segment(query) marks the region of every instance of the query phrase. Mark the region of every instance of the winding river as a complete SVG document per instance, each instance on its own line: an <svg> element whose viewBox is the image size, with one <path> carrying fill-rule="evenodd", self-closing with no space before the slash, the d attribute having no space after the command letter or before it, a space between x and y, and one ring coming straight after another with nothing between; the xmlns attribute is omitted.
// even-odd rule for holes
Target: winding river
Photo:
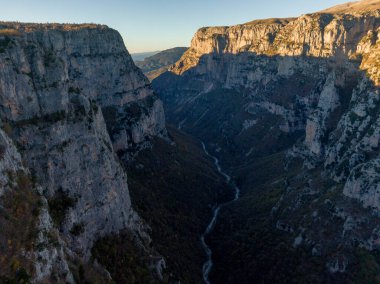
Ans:
<svg viewBox="0 0 380 284"><path fill-rule="evenodd" d="M240 189L231 181L231 177L229 175L222 171L219 161L216 157L212 155L208 152L204 143L202 142L203 151L204 151L206 155L213 159L216 168L221 175L225 178L226 182L232 186L235 191L235 195L233 200L214 206L212 218L210 222L201 236L201 242L204 250L207 256L207 260L203 266L203 279L206 284L210 284L209 274L213 265L212 256L212 251L208 244L206 243L205 239L212 231L214 227L222 207L231 202L238 200L240 196Z"/></svg>

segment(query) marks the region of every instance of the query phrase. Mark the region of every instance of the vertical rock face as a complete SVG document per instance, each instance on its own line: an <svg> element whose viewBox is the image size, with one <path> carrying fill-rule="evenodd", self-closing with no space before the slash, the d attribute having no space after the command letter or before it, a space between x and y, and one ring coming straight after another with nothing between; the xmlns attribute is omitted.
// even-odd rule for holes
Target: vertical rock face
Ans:
<svg viewBox="0 0 380 284"><path fill-rule="evenodd" d="M203 118L201 110L199 114L184 114L178 109L188 109L204 98L207 93L217 92L221 89L227 89L243 94L235 96L236 100L240 100L240 109L234 109L238 113L246 113L251 121L259 121L263 111L272 116L280 117L281 123L275 122L274 127L285 133L295 133L300 130L305 132L304 145L310 155L317 159L325 155L328 147L328 137L345 113L359 97L367 96L370 91L378 92L379 80L379 47L380 11L373 6L378 4L364 2L360 5L356 5L347 13L341 12L341 7L334 8L335 13L323 12L305 15L298 18L261 20L230 27L212 27L199 29L194 37L190 48L177 63L173 65L170 71L154 81L154 85L159 91L167 104L169 118L193 126L191 120L204 119L211 113L211 108ZM247 129L242 121L244 131L235 133L241 136ZM240 145L247 152L251 146ZM366 88L358 87L364 84L371 85ZM272 122L264 118L263 124Z"/></svg>
<svg viewBox="0 0 380 284"><path fill-rule="evenodd" d="M0 165L0 182L1 180L0 196L4 195L5 191L7 190L7 186L10 179L6 172L11 172L26 171L22 164L21 156L14 145L12 141L4 132L5 131L0 130L1 159L2 161Z"/></svg>
<svg viewBox="0 0 380 284"><path fill-rule="evenodd" d="M94 241L105 234L117 232L124 228L139 234L144 240L149 241L142 223L132 207L127 184L127 175L120 164L115 151L126 159L132 156L140 149L148 147L150 137L166 137L165 120L161 101L157 99L144 75L133 63L119 34L108 27L95 25L47 25L8 23L0 23L0 117L18 148L25 164L41 188L42 193L49 201L51 215L55 224L59 228L61 240L69 250L86 260L90 255L90 250ZM53 266L42 274L47 276L55 269ZM45 224L50 218L45 211Z"/></svg>
<svg viewBox="0 0 380 284"><path fill-rule="evenodd" d="M287 224L289 251L301 244L313 255L321 256L327 269L326 282L338 271L353 275L357 247L373 250L378 243L379 185L379 77L380 59L379 46L380 11L379 1L360 1L347 10L343 7L290 19L273 19L256 21L231 27L211 27L198 30L189 49L170 70L153 81L153 85L163 100L169 121L207 142L214 152L242 185L242 203L233 208L232 219L254 218L251 229L242 223L230 227L231 220L227 220L215 231L229 236L215 236L216 255L220 257L219 269L214 274L216 283L231 275L240 267L238 263L227 259L226 255L239 252L239 248L233 245L237 233L251 235L258 230L268 230L260 226L262 219L256 218L257 210L248 208L261 208L265 206L265 193L269 200L276 200L266 218L273 218L265 225L274 228L278 222ZM263 268L267 254L276 254L277 250L262 251L251 243L267 244L258 237L245 241L244 248L251 249L250 253L244 251L240 253L262 257L264 264L256 264L256 260L247 256L246 262L255 264L245 273L268 282L281 278L268 278L275 259ZM237 276L231 282L245 282L244 277ZM333 253L338 245L343 249L338 255ZM262 269L268 269L267 276L260 276ZM275 184L281 180L286 184L277 188ZM296 171L291 167L298 163L301 167ZM287 237L276 239L280 244ZM318 230L323 230L327 235L320 235ZM330 212L323 212L328 205ZM234 267L227 272L225 267ZM288 265L286 259L281 265ZM276 168L277 161L282 167ZM232 249L224 252L225 247Z"/></svg>
<svg viewBox="0 0 380 284"><path fill-rule="evenodd" d="M27 273L34 274L36 282L40 281L52 274L54 269L62 281L66 281L70 283L74 281L65 258L64 248L50 245L49 236L57 233L53 226L48 210L46 199L40 195L42 189L37 185L32 183L30 179L30 172L24 167L21 155L12 141L4 131L0 129L0 147L1 151L0 164L0 179L1 185L0 190L1 214L0 221L2 229L0 236L1 250L1 259L0 280L4 281L12 279L13 274L19 273L21 268ZM41 248L34 251L26 251L35 245ZM37 232L36 240L30 236ZM57 241L63 244L62 240L57 236ZM19 281L26 279L21 278L16 278Z"/></svg>
<svg viewBox="0 0 380 284"><path fill-rule="evenodd" d="M322 58L334 56L352 56L356 51L359 42L369 32L375 32L379 25L379 10L364 12L353 12L349 14L332 14L322 13L305 15L298 18L261 20L230 27L212 27L199 29L192 40L191 47L177 63L172 67L171 71L176 74L182 74L186 71L196 66L202 56L209 54L238 54L244 52L250 52L255 54L272 56L276 55L287 56L306 56Z"/></svg>
<svg viewBox="0 0 380 284"><path fill-rule="evenodd" d="M142 143L144 136L165 134L164 117L161 104L155 97L148 81L134 64L130 56L127 52L120 36L116 31L103 26L78 26L58 25L46 26L14 24L3 24L4 29L14 29L14 34L3 37L2 43L7 51L2 53L4 58L1 78L4 95L1 100L4 106L2 111L7 118L14 120L28 119L38 115L60 111L64 109L71 95L81 95L93 100L102 108L107 110L116 116L117 121L122 122L117 131L111 133L117 142L119 135L124 135L130 145ZM138 114L133 108L130 113L128 107L134 103L139 103L145 110ZM30 90L34 90L35 95L30 94ZM16 79L19 85L13 84ZM10 68L18 68L11 72ZM20 106L27 103L28 107ZM134 131L125 131L132 128ZM111 122L106 119L107 124Z"/></svg>

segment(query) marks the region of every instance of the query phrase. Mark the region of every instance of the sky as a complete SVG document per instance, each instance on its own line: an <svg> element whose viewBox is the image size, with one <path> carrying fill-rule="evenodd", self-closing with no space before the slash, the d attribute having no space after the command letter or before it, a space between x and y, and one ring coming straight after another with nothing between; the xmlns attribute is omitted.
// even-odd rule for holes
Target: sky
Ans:
<svg viewBox="0 0 380 284"><path fill-rule="evenodd" d="M35 22L42 23L50 22L69 23L95 23L104 24L119 31L123 38L128 50L132 53L162 50L179 46L189 46L192 37L198 28L206 26L223 26L243 23L256 19L298 16L308 13L318 11L339 4L347 2L350 0L31 0L0 0L1 6L1 21Z"/></svg>

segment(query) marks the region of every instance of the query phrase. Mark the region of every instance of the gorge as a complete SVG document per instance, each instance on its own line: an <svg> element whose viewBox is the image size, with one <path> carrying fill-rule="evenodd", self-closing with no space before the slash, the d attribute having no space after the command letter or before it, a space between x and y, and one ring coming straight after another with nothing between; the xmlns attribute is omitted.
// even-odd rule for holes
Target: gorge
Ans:
<svg viewBox="0 0 380 284"><path fill-rule="evenodd" d="M202 277L201 268L203 257L199 237L207 221L208 204L224 198L226 187L210 162L203 157L201 147L173 130L167 131L162 104L153 91L147 79L134 64L117 32L105 26L89 24L80 25L4 23L0 24L0 82L0 108L2 145L1 170L1 227L6 229L0 236L0 282L11 283L79 283L83 282L106 283L174 281L178 278L194 282ZM182 260L175 247L185 252L190 260ZM173 232L173 237L168 237L169 232ZM184 261L188 270L183 269ZM191 212L191 220L186 215ZM151 235L155 237L153 246Z"/></svg>
<svg viewBox="0 0 380 284"><path fill-rule="evenodd" d="M213 253L213 268L210 273L210 283L262 283L304 282L309 283L377 283L378 260L377 243L378 238L379 142L379 7L379 1L361 1L296 18L259 20L230 27L205 27L197 31L188 50L176 64L151 83L163 102L168 123L181 125L181 130L204 141L210 153L218 158L226 171L241 189L241 198L219 212L218 220L208 239Z"/></svg>
<svg viewBox="0 0 380 284"><path fill-rule="evenodd" d="M206 243L205 239L212 231L217 221L220 209L226 205L230 203L239 199L240 189L234 184L232 184L235 191L234 199L221 204L216 204L213 208L213 214L210 222L206 228L205 232L201 236L201 242L207 256L207 260L203 266L203 279L205 283L210 283L209 278L209 274L212 268L213 263L212 258L212 252L210 248ZM216 168L219 174L225 178L227 184L230 184L231 180L230 176L223 172L219 164L219 160L216 157L209 154L204 143L202 141L202 148L206 155L213 159Z"/></svg>
<svg viewBox="0 0 380 284"><path fill-rule="evenodd" d="M362 0L294 18L256 20L235 26L203 27L196 32L189 48L172 49L139 63L143 70L136 67L119 32L104 25L90 24L38 24L0 21L0 283L306 283L380 283L380 96L380 0ZM151 83L143 73L149 74Z"/></svg>

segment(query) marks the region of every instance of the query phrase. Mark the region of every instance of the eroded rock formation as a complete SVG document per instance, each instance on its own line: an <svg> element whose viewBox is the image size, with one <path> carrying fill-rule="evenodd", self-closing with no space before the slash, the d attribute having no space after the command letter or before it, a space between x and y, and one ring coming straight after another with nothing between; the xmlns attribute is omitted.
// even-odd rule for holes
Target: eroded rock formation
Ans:
<svg viewBox="0 0 380 284"><path fill-rule="evenodd" d="M149 147L151 137L166 137L165 120L161 101L157 99L144 75L134 64L124 45L122 38L117 32L105 26L93 25L48 25L9 23L0 23L0 116L3 127L19 150L7 146L18 158L13 161L13 167L22 159L25 170L30 173L37 186L42 199L40 214L39 237L36 246L37 261L34 281L39 282L55 274L58 279L74 282L67 263L69 259L78 257L86 261L90 258L93 242L100 237L126 229L138 239L142 247L148 246L150 239L141 220L132 207L127 184L127 176L116 153L123 159L128 160L140 150ZM9 169L12 165L5 154L0 162L5 171L19 169ZM45 235L56 234L55 245L48 242Z"/></svg>

